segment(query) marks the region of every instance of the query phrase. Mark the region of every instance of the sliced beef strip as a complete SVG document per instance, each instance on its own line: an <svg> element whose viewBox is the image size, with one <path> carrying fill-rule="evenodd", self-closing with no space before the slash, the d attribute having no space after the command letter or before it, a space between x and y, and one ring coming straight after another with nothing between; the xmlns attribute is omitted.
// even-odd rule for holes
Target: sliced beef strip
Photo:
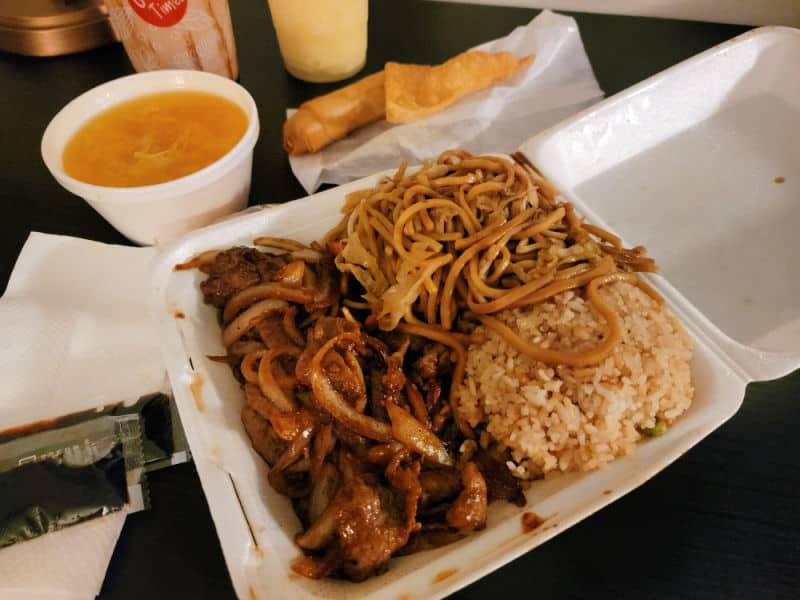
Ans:
<svg viewBox="0 0 800 600"><path fill-rule="evenodd" d="M287 336L282 323L283 316L279 313L265 318L258 322L255 326L261 339L266 347L270 349L291 348L296 347L295 343Z"/></svg>
<svg viewBox="0 0 800 600"><path fill-rule="evenodd" d="M284 452L288 446L288 443L280 439L269 422L261 417L251 406L245 405L242 410L241 417L244 427L253 447L256 451L269 465L273 465Z"/></svg>
<svg viewBox="0 0 800 600"><path fill-rule="evenodd" d="M446 519L448 525L461 532L466 532L485 527L486 522L488 499L486 482L474 462L469 462L464 465L461 475L462 489L458 497L447 512Z"/></svg>
<svg viewBox="0 0 800 600"><path fill-rule="evenodd" d="M433 378L437 375L439 366L439 358L440 350L437 344L429 344L425 346L423 354L418 358L414 364L414 367L417 371L420 377L425 380Z"/></svg>
<svg viewBox="0 0 800 600"><path fill-rule="evenodd" d="M403 405L402 396L406 381L406 377L403 371L403 364L405 356L409 346L409 338L406 337L399 348L387 357L386 362L386 371L382 378L381 382L383 388L384 402L391 401L398 405Z"/></svg>
<svg viewBox="0 0 800 600"><path fill-rule="evenodd" d="M342 558L342 569L346 576L355 581L360 581L383 570L392 554L407 543L410 531L396 497L388 488L375 484L367 484L362 478L354 478L337 497L339 503L339 521L336 543Z"/></svg>
<svg viewBox="0 0 800 600"><path fill-rule="evenodd" d="M421 506L429 506L441 501L450 499L456 496L459 492L461 488L461 483L459 472L455 469L438 469L434 470L423 471L420 476L420 480L423 492L421 502Z"/></svg>
<svg viewBox="0 0 800 600"><path fill-rule="evenodd" d="M331 383L334 389L340 393L352 406L361 407L361 411L366 403L366 397L367 391L361 381L339 352L331 351L325 358L322 364L324 371Z"/></svg>
<svg viewBox="0 0 800 600"><path fill-rule="evenodd" d="M507 501L521 507L527 503L519 480L513 476L506 465L506 460L511 459L507 454L496 448L487 449L479 448L473 459L485 480L489 491L489 499L493 501L498 499Z"/></svg>
<svg viewBox="0 0 800 600"><path fill-rule="evenodd" d="M422 350L422 354L416 360L413 365L413 369L423 381L434 380L453 367L449 358L450 350L445 346L439 343L435 342L425 344Z"/></svg>
<svg viewBox="0 0 800 600"><path fill-rule="evenodd" d="M443 524L438 523L434 523L429 525L424 525L421 530L412 534L407 544L397 552L393 556L403 556L413 554L417 552L438 548L455 542L463 538L468 534L456 531Z"/></svg>
<svg viewBox="0 0 800 600"><path fill-rule="evenodd" d="M308 334L307 344L303 352L297 362L296 373L299 382L305 385L310 385L310 368L311 362L316 354L327 341L343 333L354 333L360 330L359 325L343 318L335 317L320 317L314 324Z"/></svg>
<svg viewBox="0 0 800 600"><path fill-rule="evenodd" d="M377 476L368 474L347 476L333 500L307 531L298 537L297 542L301 547L323 553L303 557L291 566L296 572L311 577L321 577L337 573L355 581L361 581L385 570L389 559L408 542L409 535L418 529L415 518L417 501L419 497L418 464L417 468L398 469L391 476L393 490L379 483Z"/></svg>
<svg viewBox="0 0 800 600"><path fill-rule="evenodd" d="M289 262L288 255L275 255L259 251L253 248L245 247L235 247L219 253L208 267L208 278L200 284L204 297L205 302L219 308L223 308L230 298L243 289L264 282L273 281L278 271Z"/></svg>

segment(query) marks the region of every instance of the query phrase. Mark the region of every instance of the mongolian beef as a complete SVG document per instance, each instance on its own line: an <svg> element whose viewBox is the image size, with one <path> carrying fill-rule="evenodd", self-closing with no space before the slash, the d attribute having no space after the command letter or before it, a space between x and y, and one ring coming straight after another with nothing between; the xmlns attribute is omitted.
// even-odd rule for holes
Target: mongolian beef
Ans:
<svg viewBox="0 0 800 600"><path fill-rule="evenodd" d="M453 420L448 399L454 366L454 350L427 337L424 328L414 334L382 331L361 311L347 309L341 302L349 296L345 278L340 278L331 255L318 246L308 248L290 241L262 238L256 243L268 246L269 252L242 246L202 257L200 267L208 276L201 286L205 302L220 309L228 361L243 385L245 400L241 419L255 449L270 466L269 483L291 499L305 530L296 540L306 555L292 566L297 572L310 577L338 576L358 581L385 570L390 556L447 544L485 526L488 501L498 498L522 505L524 499L519 483L508 471L504 456L495 448L482 448L465 438Z"/></svg>
<svg viewBox="0 0 800 600"><path fill-rule="evenodd" d="M254 448L270 466L270 485L291 499L304 531L295 539L305 554L292 566L297 573L314 578L332 576L362 580L385 569L391 556L446 544L486 525L488 503L495 498L524 505L519 479L535 479L552 471L589 470L631 452L637 440L664 430L691 405L691 341L678 321L663 306L663 299L636 274L657 270L643 247L625 249L617 236L585 222L522 155L507 159L449 150L412 173L402 164L395 175L346 197L343 220L312 246L281 238L256 238L254 246L208 252L180 267L199 267L208 277L200 284L207 303L219 309L227 360L244 388L242 421Z"/></svg>

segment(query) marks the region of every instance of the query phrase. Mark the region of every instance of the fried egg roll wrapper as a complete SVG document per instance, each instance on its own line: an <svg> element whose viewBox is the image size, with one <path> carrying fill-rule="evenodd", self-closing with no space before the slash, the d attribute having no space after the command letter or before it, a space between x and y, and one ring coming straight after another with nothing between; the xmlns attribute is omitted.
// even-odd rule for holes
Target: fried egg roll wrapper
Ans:
<svg viewBox="0 0 800 600"><path fill-rule="evenodd" d="M334 141L343 138L354 129L384 118L385 112L384 72L382 71L361 79L347 86L303 103L298 110L285 122L283 130L283 147L290 155L298 155L316 152Z"/></svg>
<svg viewBox="0 0 800 600"><path fill-rule="evenodd" d="M388 62L385 67L386 79L385 83L386 117L388 122L396 124L412 122L444 109L463 97L511 77L534 60L533 54L518 60L511 52L492 53L480 51L469 51L458 55L439 65L433 66Z"/></svg>

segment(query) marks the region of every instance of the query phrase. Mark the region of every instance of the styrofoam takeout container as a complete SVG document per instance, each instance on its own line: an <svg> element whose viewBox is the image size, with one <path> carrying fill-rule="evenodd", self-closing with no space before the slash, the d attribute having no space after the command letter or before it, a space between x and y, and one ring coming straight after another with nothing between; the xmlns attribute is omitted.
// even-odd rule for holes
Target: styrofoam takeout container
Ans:
<svg viewBox="0 0 800 600"><path fill-rule="evenodd" d="M259 134L259 121L255 101L243 87L227 78L205 72L188 70L164 70L136 74L116 79L96 87L75 98L57 113L44 132L41 144L42 157L49 171L63 187L84 199L121 233L136 243L148 245L163 242L210 223L246 207L251 183L253 150ZM97 186L80 181L66 174L63 168L63 152L66 145L79 128L94 116L115 105L142 96L171 91L190 91L210 93L232 101L244 110L249 122L242 139L225 155L210 165L194 173L162 184L125 188Z"/></svg>
<svg viewBox="0 0 800 600"><path fill-rule="evenodd" d="M301 528L288 501L269 488L264 462L254 453L240 423L241 392L227 366L207 359L224 352L215 311L203 304L198 288L200 273L173 270L174 265L204 250L249 243L259 235L286 236L310 243L340 219L340 205L348 192L374 184L376 176L267 210L245 214L187 236L164 249L155 267L152 303L160 325L170 378L236 591L240 598L436 598L446 595L528 551L645 482L732 416L741 405L748 380L776 378L800 366L797 342L800 323L800 280L791 269L800 247L795 231L800 219L800 78L787 76L800 61L800 31L768 27L745 34L655 76L536 136L521 148L590 220L623 234L629 243L646 244L667 277L649 277L697 342L692 366L697 395L690 410L663 436L641 443L634 454L595 472L559 476L531 485L524 510L499 501L491 506L486 529L450 546L393 560L388 573L359 584L307 580L291 574L290 563L299 553L292 536ZM523 510L546 517L544 525L525 534L519 519Z"/></svg>

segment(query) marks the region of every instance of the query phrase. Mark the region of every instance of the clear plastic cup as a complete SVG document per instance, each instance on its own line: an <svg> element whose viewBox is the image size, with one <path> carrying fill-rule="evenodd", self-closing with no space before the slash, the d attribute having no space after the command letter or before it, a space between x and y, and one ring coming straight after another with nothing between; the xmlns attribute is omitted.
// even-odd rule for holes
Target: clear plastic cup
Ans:
<svg viewBox="0 0 800 600"><path fill-rule="evenodd" d="M204 71L234 79L238 79L238 63L228 0L205 0L201 2L190 2L186 0L105 0L112 26L120 39L134 67L138 72L165 69L187 69Z"/></svg>
<svg viewBox="0 0 800 600"><path fill-rule="evenodd" d="M337 81L350 77L362 69L366 61L367 39L368 0L269 0L269 6L285 67L290 74L302 80L319 83Z"/></svg>

